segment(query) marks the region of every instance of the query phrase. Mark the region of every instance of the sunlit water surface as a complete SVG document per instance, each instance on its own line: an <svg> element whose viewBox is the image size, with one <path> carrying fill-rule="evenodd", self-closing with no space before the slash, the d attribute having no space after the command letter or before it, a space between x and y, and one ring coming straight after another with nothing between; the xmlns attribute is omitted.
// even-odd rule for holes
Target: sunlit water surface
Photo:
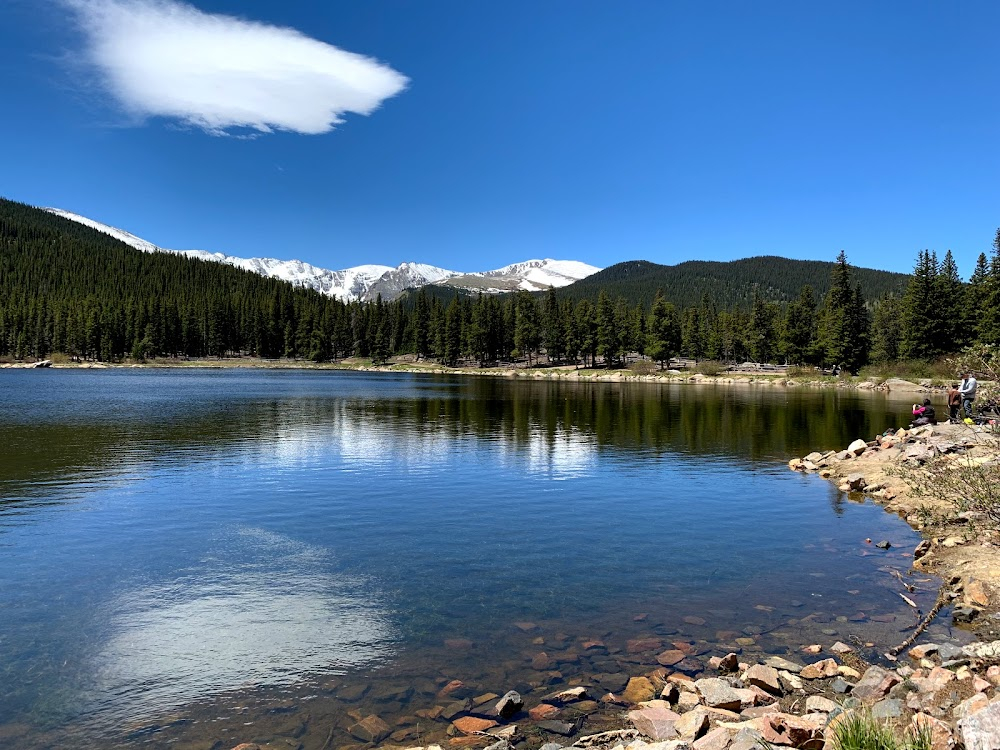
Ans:
<svg viewBox="0 0 1000 750"><path fill-rule="evenodd" d="M710 655L727 652L796 654L801 645L845 640L876 653L900 641L914 621L893 571L907 575L916 535L902 521L869 503L851 501L823 480L787 471L788 457L843 446L904 422L908 405L878 394L761 387L562 383L341 372L113 371L7 371L0 374L0 747L80 746L211 747L215 741L280 740L307 748L350 744L351 709L384 717L402 745L442 738L448 723L414 718L415 711L449 701L434 694L450 679L462 679L470 693L550 692L553 684L581 681L605 692L656 666L657 650L685 642L692 656L673 668L698 674ZM937 581L910 575L918 605L933 603ZM865 544L865 537L890 540L887 553Z"/></svg>

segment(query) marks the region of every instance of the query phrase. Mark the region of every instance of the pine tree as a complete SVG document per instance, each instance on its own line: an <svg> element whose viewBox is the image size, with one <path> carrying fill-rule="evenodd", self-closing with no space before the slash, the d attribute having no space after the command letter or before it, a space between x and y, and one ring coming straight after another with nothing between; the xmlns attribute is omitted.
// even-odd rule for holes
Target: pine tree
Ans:
<svg viewBox="0 0 1000 750"><path fill-rule="evenodd" d="M514 345L523 355L527 357L528 365L532 366L532 356L538 347L541 339L541 334L539 328L538 313L534 298L526 291L519 291L517 295L516 316L514 335Z"/></svg>
<svg viewBox="0 0 1000 750"><path fill-rule="evenodd" d="M798 298L788 305L786 309L780 344L780 349L788 363L800 365L813 360L816 330L816 303L812 286L805 285Z"/></svg>
<svg viewBox="0 0 1000 750"><path fill-rule="evenodd" d="M940 342L941 330L941 319L939 313L939 296L938 267L935 255L927 249L919 252L913 275L902 300L903 316L903 326L900 353L902 357L914 359L931 359L942 353Z"/></svg>
<svg viewBox="0 0 1000 750"><path fill-rule="evenodd" d="M995 346L1000 346L1000 228L996 233L993 245L993 254L991 259L989 275L984 286L983 301L981 308L981 318L979 338L979 343Z"/></svg>
<svg viewBox="0 0 1000 750"><path fill-rule="evenodd" d="M851 269L847 262L846 255L842 250L831 274L831 288L827 295L821 320L822 326L820 337L824 361L827 365L842 365L854 373L867 361L867 317L860 288L853 287Z"/></svg>
<svg viewBox="0 0 1000 750"><path fill-rule="evenodd" d="M621 349L621 342L620 331L615 314L615 308L609 296L602 290L598 297L597 311L596 315L597 321L597 351L603 357L605 366L609 368L615 364Z"/></svg>
<svg viewBox="0 0 1000 750"><path fill-rule="evenodd" d="M565 335L563 328L563 321L559 308L555 290L551 285L546 295L545 303L544 326L545 331L544 340L545 349L550 362L556 362L562 360Z"/></svg>
<svg viewBox="0 0 1000 750"><path fill-rule="evenodd" d="M956 262L950 248L941 262L937 278L936 301L936 315L938 319L938 349L944 353L955 353L972 342L972 338L966 335L963 306L965 297L965 288L961 280Z"/></svg>
<svg viewBox="0 0 1000 750"><path fill-rule="evenodd" d="M660 363L662 369L679 350L681 342L681 332L677 312L673 305L665 301L659 293L653 303L650 316L648 340L646 349L651 359Z"/></svg>
<svg viewBox="0 0 1000 750"><path fill-rule="evenodd" d="M893 296L888 296L879 301L874 308L873 318L872 351L871 358L877 363L886 363L895 361L900 358L900 344L903 329L902 316L903 307L900 298Z"/></svg>

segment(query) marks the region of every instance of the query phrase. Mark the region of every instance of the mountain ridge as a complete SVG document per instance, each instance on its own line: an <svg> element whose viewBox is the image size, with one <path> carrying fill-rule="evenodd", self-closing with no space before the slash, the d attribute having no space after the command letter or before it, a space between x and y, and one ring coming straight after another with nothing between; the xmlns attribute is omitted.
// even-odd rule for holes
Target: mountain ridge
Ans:
<svg viewBox="0 0 1000 750"><path fill-rule="evenodd" d="M376 264L365 264L339 270L324 269L300 260L284 260L273 258L245 258L202 250L175 250L161 247L122 229L61 209L48 207L42 210L102 232L144 252L165 252L234 266L262 275L309 287L345 302L374 300L381 295L384 300L394 300L408 289L434 284L441 284L463 290L496 293L521 289L532 291L565 286L602 269L577 261L563 261L546 258L524 261L489 271L463 273L420 263L404 262L395 267Z"/></svg>

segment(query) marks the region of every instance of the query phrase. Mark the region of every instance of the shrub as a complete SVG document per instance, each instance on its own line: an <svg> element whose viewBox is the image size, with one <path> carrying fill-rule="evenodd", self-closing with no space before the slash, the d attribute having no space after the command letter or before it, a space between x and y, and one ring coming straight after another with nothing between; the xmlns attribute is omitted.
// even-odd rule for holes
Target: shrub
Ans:
<svg viewBox="0 0 1000 750"><path fill-rule="evenodd" d="M717 361L706 360L699 363L694 368L696 372L708 376L717 376L725 372L727 369L726 365Z"/></svg>
<svg viewBox="0 0 1000 750"><path fill-rule="evenodd" d="M632 372L641 375L650 375L656 373L659 369L655 362L647 359L645 360L638 360L630 364L628 369Z"/></svg>
<svg viewBox="0 0 1000 750"><path fill-rule="evenodd" d="M787 369L786 374L788 378L819 378L822 374L821 370L815 367L805 366L792 366Z"/></svg>

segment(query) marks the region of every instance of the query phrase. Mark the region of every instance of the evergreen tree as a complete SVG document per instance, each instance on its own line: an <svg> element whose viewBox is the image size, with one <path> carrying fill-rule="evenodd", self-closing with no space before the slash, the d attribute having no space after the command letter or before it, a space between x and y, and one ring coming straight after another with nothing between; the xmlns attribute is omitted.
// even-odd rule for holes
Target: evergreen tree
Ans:
<svg viewBox="0 0 1000 750"><path fill-rule="evenodd" d="M831 287L826 297L822 318L821 344L825 363L829 365L842 365L855 373L867 361L867 316L860 287L853 287L851 269L847 262L846 254L841 250L831 275Z"/></svg>
<svg viewBox="0 0 1000 750"><path fill-rule="evenodd" d="M565 332L563 328L563 319L558 304L555 289L550 286L547 292L545 300L544 329L545 327L544 345L550 362L556 362L562 359L565 340Z"/></svg>
<svg viewBox="0 0 1000 750"><path fill-rule="evenodd" d="M1000 229L998 229L995 236L989 274L984 285L979 338L979 343L995 346L1000 346Z"/></svg>
<svg viewBox="0 0 1000 750"><path fill-rule="evenodd" d="M597 351L603 357L605 366L609 368L615 364L620 353L621 347L620 329L615 314L615 308L608 295L603 291L599 294L596 314L597 322Z"/></svg>
<svg viewBox="0 0 1000 750"><path fill-rule="evenodd" d="M812 286L806 285L796 300L789 304L786 309L780 346L786 361L791 364L802 364L813 361L816 331L816 304Z"/></svg>
<svg viewBox="0 0 1000 750"><path fill-rule="evenodd" d="M930 359L942 354L941 339L941 318L939 312L939 293L941 286L938 280L938 268L935 255L927 249L919 252L912 278L908 285L902 302L903 312L903 326L900 352L902 357L916 359Z"/></svg>
<svg viewBox="0 0 1000 750"><path fill-rule="evenodd" d="M662 296L658 294L653 304L650 316L648 340L646 351L652 359L660 363L662 369L679 350L681 342L681 332L677 313L673 305L666 302Z"/></svg>
<svg viewBox="0 0 1000 750"><path fill-rule="evenodd" d="M879 301L875 306L873 315L872 352L871 358L877 363L887 363L900 359L900 344L903 329L902 314L903 307L900 299L894 296L889 296Z"/></svg>
<svg viewBox="0 0 1000 750"><path fill-rule="evenodd" d="M959 351L972 342L972 338L967 335L964 320L965 287L960 277L958 269L951 250L948 250L940 265L937 279L936 302L936 315L938 319L938 348L944 353L953 353Z"/></svg>
<svg viewBox="0 0 1000 750"><path fill-rule="evenodd" d="M514 336L514 345L522 354L527 357L528 365L532 366L532 356L538 347L541 339L537 307L531 294L524 290L517 292L516 317Z"/></svg>

